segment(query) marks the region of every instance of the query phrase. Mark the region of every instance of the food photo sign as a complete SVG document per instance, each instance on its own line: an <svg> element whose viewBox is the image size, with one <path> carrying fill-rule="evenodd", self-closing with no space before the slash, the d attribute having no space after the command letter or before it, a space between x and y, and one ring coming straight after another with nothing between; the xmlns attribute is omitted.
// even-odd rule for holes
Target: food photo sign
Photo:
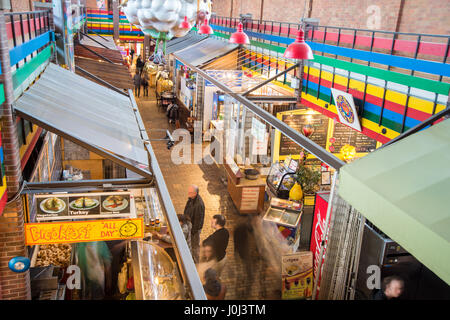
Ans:
<svg viewBox="0 0 450 320"><path fill-rule="evenodd" d="M54 194L36 195L37 206L36 221L63 220L122 217L129 217L135 214L135 210L133 198L129 192L110 192L108 193L95 193L73 194Z"/></svg>

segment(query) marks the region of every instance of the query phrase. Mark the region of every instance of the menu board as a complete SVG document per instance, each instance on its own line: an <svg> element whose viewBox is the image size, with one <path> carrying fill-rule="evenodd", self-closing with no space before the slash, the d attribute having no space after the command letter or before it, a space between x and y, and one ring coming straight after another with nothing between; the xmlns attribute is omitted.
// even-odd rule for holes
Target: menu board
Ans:
<svg viewBox="0 0 450 320"><path fill-rule="evenodd" d="M51 220L74 219L113 216L130 216L131 212L131 197L129 192L112 192L108 193L97 193L75 194L56 194L36 195L37 207L36 220Z"/></svg>
<svg viewBox="0 0 450 320"><path fill-rule="evenodd" d="M302 133L302 127L306 125L310 125L314 128L313 134L308 138L324 148L326 148L329 119L329 118L321 114L292 114L288 115L282 115L282 121L292 128ZM302 149L301 147L285 135L281 135L280 148L279 156L291 155L295 155L300 153Z"/></svg>
<svg viewBox="0 0 450 320"><path fill-rule="evenodd" d="M368 137L363 134L344 125L339 123L335 123L333 133L334 142L330 145L334 147L329 150L337 154L343 146L347 144L355 146L357 153L366 153L374 151L376 149L377 141L373 139Z"/></svg>

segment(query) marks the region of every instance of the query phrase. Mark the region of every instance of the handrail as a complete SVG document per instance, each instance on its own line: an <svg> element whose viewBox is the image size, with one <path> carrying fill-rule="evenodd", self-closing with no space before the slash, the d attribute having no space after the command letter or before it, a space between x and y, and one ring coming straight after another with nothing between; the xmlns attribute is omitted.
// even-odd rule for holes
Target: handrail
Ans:
<svg viewBox="0 0 450 320"><path fill-rule="evenodd" d="M320 28L318 27L326 28L330 28L346 30L369 32L383 33L392 34L405 35L418 36L435 37L450 38L450 35L434 34L410 33L393 31L383 30L379 30L361 29L357 28L343 27L324 25L319 25L314 28ZM250 23L255 23L258 25L264 24L264 22L274 23L281 24L279 25L285 24L291 26L299 26L302 24L300 23L286 22L270 20L246 19L245 18L245 22ZM212 19L229 19L233 20L240 21L240 18L232 17L233 18L222 16L214 16L210 18L212 21L216 21ZM245 23L244 28L245 30Z"/></svg>
<svg viewBox="0 0 450 320"><path fill-rule="evenodd" d="M43 13L51 12L53 10L49 9L47 10L40 10L32 11L14 12L5 12L4 14L5 16L20 15L30 14Z"/></svg>

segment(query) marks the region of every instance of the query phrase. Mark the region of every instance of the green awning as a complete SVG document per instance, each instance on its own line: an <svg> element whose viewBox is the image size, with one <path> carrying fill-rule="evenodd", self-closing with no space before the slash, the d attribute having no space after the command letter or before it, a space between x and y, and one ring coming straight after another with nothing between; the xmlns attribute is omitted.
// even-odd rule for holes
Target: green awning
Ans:
<svg viewBox="0 0 450 320"><path fill-rule="evenodd" d="M450 284L450 118L431 127L375 152L342 167L340 171L339 194L363 215L393 240L397 242L448 284Z"/></svg>

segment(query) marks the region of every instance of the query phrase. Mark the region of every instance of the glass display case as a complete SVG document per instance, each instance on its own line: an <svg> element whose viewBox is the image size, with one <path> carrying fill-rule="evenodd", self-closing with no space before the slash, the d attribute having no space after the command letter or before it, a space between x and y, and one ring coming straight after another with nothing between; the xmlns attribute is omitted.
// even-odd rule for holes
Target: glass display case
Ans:
<svg viewBox="0 0 450 320"><path fill-rule="evenodd" d="M288 159L282 163L278 162L272 164L271 168L267 177L267 185L271 193L277 197L283 199L289 199L289 192L295 183L295 179L294 178L296 170L296 161Z"/></svg>
<svg viewBox="0 0 450 320"><path fill-rule="evenodd" d="M303 204L295 202L277 198L272 198L270 205L263 218L264 221L272 222L276 224L279 230L282 235L287 241L289 245L293 247L293 252L298 248L300 232L300 222L302 214Z"/></svg>
<svg viewBox="0 0 450 320"><path fill-rule="evenodd" d="M164 250L152 242L140 241L133 241L131 245L134 280L136 296L136 300L180 300L185 299L185 293L183 284L176 265Z"/></svg>

